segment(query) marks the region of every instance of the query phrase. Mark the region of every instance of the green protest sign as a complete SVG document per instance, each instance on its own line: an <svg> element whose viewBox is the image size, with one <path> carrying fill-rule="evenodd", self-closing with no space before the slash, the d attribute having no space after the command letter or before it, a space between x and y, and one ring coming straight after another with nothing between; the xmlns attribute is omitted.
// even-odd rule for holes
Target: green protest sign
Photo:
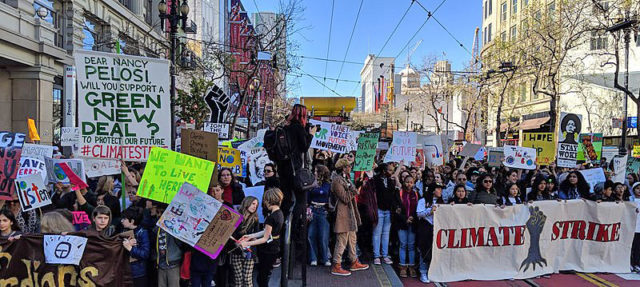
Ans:
<svg viewBox="0 0 640 287"><path fill-rule="evenodd" d="M587 159L591 161L599 161L601 157L603 140L603 133L587 133L585 134L580 134L579 136L577 160L587 161Z"/></svg>
<svg viewBox="0 0 640 287"><path fill-rule="evenodd" d="M377 145L379 137L379 133L362 133L357 141L357 148L355 160L355 164L354 171L369 171L373 169L374 157L375 159Z"/></svg>
<svg viewBox="0 0 640 287"><path fill-rule="evenodd" d="M200 190L204 191L208 190L211 177L216 163L195 157L157 147L153 147L149 155L146 167L137 192L138 196L165 203L170 203L173 198L180 189L183 183L187 182L195 186Z"/></svg>

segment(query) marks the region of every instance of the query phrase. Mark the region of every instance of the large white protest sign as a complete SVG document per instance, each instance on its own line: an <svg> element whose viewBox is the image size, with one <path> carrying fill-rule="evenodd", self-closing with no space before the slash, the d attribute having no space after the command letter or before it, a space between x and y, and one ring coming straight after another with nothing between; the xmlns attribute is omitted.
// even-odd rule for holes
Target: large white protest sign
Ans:
<svg viewBox="0 0 640 287"><path fill-rule="evenodd" d="M264 136L266 132L267 129L261 129L257 131L257 136L239 145L237 149L248 153L253 149L258 149L263 147L264 143Z"/></svg>
<svg viewBox="0 0 640 287"><path fill-rule="evenodd" d="M45 262L48 264L64 264L79 265L80 261L82 258L88 239L84 237L69 235L44 235L43 241L44 247Z"/></svg>
<svg viewBox="0 0 640 287"><path fill-rule="evenodd" d="M219 139L229 139L229 124L223 123L219 123L205 122L203 127L203 131L205 131L217 134Z"/></svg>
<svg viewBox="0 0 640 287"><path fill-rule="evenodd" d="M47 179L47 169L44 160L22 156L20 159L20 168L16 177L19 178L34 174L39 174L46 183Z"/></svg>
<svg viewBox="0 0 640 287"><path fill-rule="evenodd" d="M61 163L66 163L75 174L84 182L86 182L84 163L82 159L56 159L46 158L45 161L47 172L48 182L56 183L69 184L71 183L69 178L59 165Z"/></svg>
<svg viewBox="0 0 640 287"><path fill-rule="evenodd" d="M43 160L48 157L52 157L53 155L54 148L53 146L25 143L23 146L21 156L24 157L34 158L36 159Z"/></svg>
<svg viewBox="0 0 640 287"><path fill-rule="evenodd" d="M51 198L44 181L40 175L41 174L34 174L16 179L14 182L16 186L16 191L23 211L27 211L51 204Z"/></svg>
<svg viewBox="0 0 640 287"><path fill-rule="evenodd" d="M121 162L117 160L109 160L91 159L85 158L84 160L83 158L85 170L87 177L92 178L99 177L105 175L113 175L121 173Z"/></svg>
<svg viewBox="0 0 640 287"><path fill-rule="evenodd" d="M429 166L440 166L444 164L444 155L445 151L443 150L442 145L441 136L437 135L431 135L427 136L421 136L421 140L424 152L424 155Z"/></svg>
<svg viewBox="0 0 640 287"><path fill-rule="evenodd" d="M607 164L611 162L614 157L619 154L619 148L615 146L603 146L602 149L601 154L601 158L606 160Z"/></svg>
<svg viewBox="0 0 640 287"><path fill-rule="evenodd" d="M529 205L517 205L504 208L496 208L492 205L439 205L434 216L432 259L428 275L431 280L437 282L446 282L466 280L491 280L531 278L545 274L556 273L562 270L574 270L580 272L605 272L616 273L629 272L629 257L636 224L635 203L629 202L617 203L609 202L597 203L592 201L570 200L565 202L549 201L539 201Z"/></svg>
<svg viewBox="0 0 640 287"><path fill-rule="evenodd" d="M592 194L594 192L594 188L598 183L602 183L606 181L606 178L604 172L602 168L594 168L590 169L582 170L579 171L583 176L590 186L590 190Z"/></svg>
<svg viewBox="0 0 640 287"><path fill-rule="evenodd" d="M83 50L73 52L77 66L78 118L82 138L79 152L82 157L109 159L123 159L129 161L146 161L152 146L168 148L171 141L171 118L169 90L169 60L150 58Z"/></svg>
<svg viewBox="0 0 640 287"><path fill-rule="evenodd" d="M627 165L628 155L620 156L618 155L613 157L613 165L611 179L614 182L620 183L624 183L626 178L626 169Z"/></svg>
<svg viewBox="0 0 640 287"><path fill-rule="evenodd" d="M581 130L582 115L562 112L561 115L558 133L558 145L556 158L558 167L562 167L575 168L578 154L578 142L577 140Z"/></svg>
<svg viewBox="0 0 640 287"><path fill-rule="evenodd" d="M79 146L80 144L80 128L76 127L61 127L61 132L60 145L64 147L65 146Z"/></svg>
<svg viewBox="0 0 640 287"><path fill-rule="evenodd" d="M337 153L347 153L347 147L350 134L350 129L348 126L336 124L313 120L310 120L310 123L319 127L314 135L311 145L311 148L315 148L323 150L328 150Z"/></svg>
<svg viewBox="0 0 640 287"><path fill-rule="evenodd" d="M529 170L536 169L536 155L537 157L536 149L532 148L506 145L503 150L504 156L504 160L503 164L508 167L520 169L524 169Z"/></svg>
<svg viewBox="0 0 640 287"><path fill-rule="evenodd" d="M393 140L389 149L389 150L385 156L384 162L397 162L404 161L405 164L408 164L415 160L416 153L417 139L417 133L413 132L407 132L393 131Z"/></svg>

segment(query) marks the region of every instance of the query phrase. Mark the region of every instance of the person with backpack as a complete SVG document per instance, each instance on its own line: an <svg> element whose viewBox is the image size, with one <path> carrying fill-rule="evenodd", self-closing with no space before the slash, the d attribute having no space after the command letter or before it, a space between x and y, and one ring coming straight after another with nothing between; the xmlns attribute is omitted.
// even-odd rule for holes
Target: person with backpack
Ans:
<svg viewBox="0 0 640 287"><path fill-rule="evenodd" d="M328 258L329 254L329 233L330 227L327 219L328 213L327 206L330 202L330 192L331 186L329 169L323 165L315 165L315 175L318 181L319 186L311 190L309 196L309 207L311 216L308 231L310 266L318 266L318 261L328 267L332 265Z"/></svg>

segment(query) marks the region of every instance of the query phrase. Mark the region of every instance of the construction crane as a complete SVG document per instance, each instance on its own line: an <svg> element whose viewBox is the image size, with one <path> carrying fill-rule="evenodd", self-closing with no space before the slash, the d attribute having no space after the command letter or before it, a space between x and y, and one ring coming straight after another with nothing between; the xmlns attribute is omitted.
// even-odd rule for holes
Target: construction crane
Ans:
<svg viewBox="0 0 640 287"><path fill-rule="evenodd" d="M407 53L407 59L406 66L409 67L410 65L410 60L412 55L416 50L422 42L424 40L420 39L421 40L417 41L413 48Z"/></svg>
<svg viewBox="0 0 640 287"><path fill-rule="evenodd" d="M473 72L477 72L479 68L479 32L480 28L476 27L475 31L474 40L472 48L472 55L471 59L470 66Z"/></svg>

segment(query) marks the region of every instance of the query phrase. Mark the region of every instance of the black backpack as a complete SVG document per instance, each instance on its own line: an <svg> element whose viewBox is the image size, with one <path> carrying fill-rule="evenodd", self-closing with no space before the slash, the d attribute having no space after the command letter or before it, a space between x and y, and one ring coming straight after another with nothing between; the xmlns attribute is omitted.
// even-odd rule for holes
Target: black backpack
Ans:
<svg viewBox="0 0 640 287"><path fill-rule="evenodd" d="M264 140L264 147L266 150L270 159L275 162L280 161L291 160L290 155L292 151L288 137L286 131L283 126L277 126L274 130L270 130L265 133Z"/></svg>

